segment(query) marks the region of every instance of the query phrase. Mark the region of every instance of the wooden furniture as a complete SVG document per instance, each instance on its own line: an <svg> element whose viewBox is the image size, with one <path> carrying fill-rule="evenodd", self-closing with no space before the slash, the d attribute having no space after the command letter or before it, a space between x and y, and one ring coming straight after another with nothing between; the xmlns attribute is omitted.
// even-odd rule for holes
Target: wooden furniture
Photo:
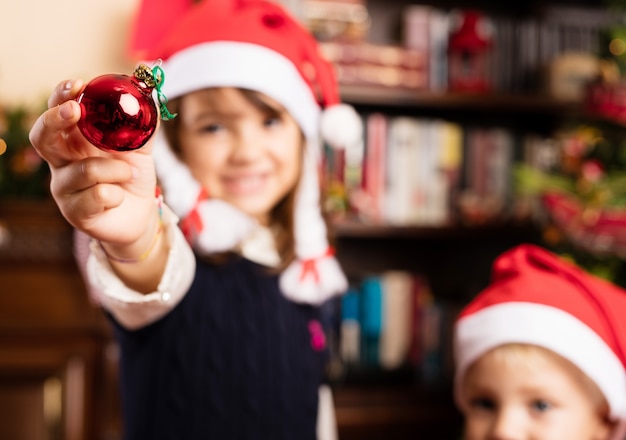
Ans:
<svg viewBox="0 0 626 440"><path fill-rule="evenodd" d="M0 204L0 438L14 440L94 440L117 437L107 435L117 432L115 414L117 410L115 372L109 367L115 363L115 347L111 345L109 331L101 311L91 303L72 255L72 231L51 201L33 202L2 200Z"/></svg>

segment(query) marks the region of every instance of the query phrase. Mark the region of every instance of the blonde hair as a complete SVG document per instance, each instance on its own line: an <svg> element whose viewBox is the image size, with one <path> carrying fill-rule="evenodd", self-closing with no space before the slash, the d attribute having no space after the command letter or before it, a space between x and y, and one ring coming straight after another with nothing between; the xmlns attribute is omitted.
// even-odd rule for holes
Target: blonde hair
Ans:
<svg viewBox="0 0 626 440"><path fill-rule="evenodd" d="M536 345L517 343L511 343L498 346L490 350L480 358L483 359L488 357L499 363L507 365L524 365L532 368L536 364L538 360L545 360L557 363L563 367L582 387L585 392L589 397L594 406L599 410L602 416L608 417L609 409L608 402L596 383L574 364L551 350ZM476 362L468 368L465 374L466 378L472 369L476 364Z"/></svg>

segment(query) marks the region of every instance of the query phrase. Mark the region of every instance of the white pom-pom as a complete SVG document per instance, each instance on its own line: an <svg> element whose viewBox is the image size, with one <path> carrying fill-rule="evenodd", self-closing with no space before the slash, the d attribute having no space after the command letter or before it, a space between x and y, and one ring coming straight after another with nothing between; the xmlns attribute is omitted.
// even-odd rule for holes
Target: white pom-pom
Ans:
<svg viewBox="0 0 626 440"><path fill-rule="evenodd" d="M336 295L340 295L346 292L348 288L348 282L337 260L333 257L329 256L314 261L316 271L319 279L316 278L313 273L302 274L305 269L303 261L297 260L290 264L282 273L280 279L280 287L285 297L295 302L315 305L319 305Z"/></svg>
<svg viewBox="0 0 626 440"><path fill-rule="evenodd" d="M363 123L360 116L352 106L345 104L338 104L329 107L322 112L320 124L320 128L322 139L332 147L338 149L343 148L348 149L352 146L361 142L363 135Z"/></svg>
<svg viewBox="0 0 626 440"><path fill-rule="evenodd" d="M197 208L199 214L203 222L203 229L199 233L195 240L194 246L200 253L209 253L225 251L232 249L251 233L258 224L255 220L227 202L217 199L210 199L200 202Z"/></svg>

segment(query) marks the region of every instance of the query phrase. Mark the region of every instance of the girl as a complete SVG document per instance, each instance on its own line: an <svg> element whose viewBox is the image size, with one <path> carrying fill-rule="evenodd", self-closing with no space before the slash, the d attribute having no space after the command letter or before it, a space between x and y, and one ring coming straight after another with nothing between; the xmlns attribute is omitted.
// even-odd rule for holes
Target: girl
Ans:
<svg viewBox="0 0 626 440"><path fill-rule="evenodd" d="M457 404L465 416L465 440L514 439L623 440L626 436L626 334L622 318L626 305L626 292L607 282L594 277L545 250L533 245L521 245L501 255L494 264L492 283L464 309L456 323L454 337L456 362L455 395Z"/></svg>
<svg viewBox="0 0 626 440"><path fill-rule="evenodd" d="M359 119L352 109L339 104L332 67L320 57L314 39L277 4L261 1L218 1L142 4L130 47L144 59L161 59L166 77L163 91L176 118L162 123L155 137L142 149L122 154L106 153L89 144L76 128L81 109L74 100L84 85L79 80L60 84L49 99L49 110L42 114L31 131L31 142L51 168L51 192L63 215L88 240L87 247L78 242L78 249L86 255L85 277L110 317L121 352L120 368L125 439L310 439L333 437L330 394L322 385L326 352L318 306L346 289L346 281L328 243L326 225L320 210L317 169L319 141L346 148L362 134Z"/></svg>

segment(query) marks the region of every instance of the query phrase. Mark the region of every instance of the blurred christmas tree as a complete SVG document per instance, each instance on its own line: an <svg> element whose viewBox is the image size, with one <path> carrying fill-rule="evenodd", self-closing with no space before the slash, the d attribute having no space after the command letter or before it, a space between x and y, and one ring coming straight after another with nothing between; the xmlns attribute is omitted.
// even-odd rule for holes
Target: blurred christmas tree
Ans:
<svg viewBox="0 0 626 440"><path fill-rule="evenodd" d="M599 56L604 59L609 60L615 64L622 76L626 74L626 0L605 0L604 3L615 19L613 25L607 27L602 34L602 40L600 43L600 51Z"/></svg>
<svg viewBox="0 0 626 440"><path fill-rule="evenodd" d="M29 142L28 135L36 116L42 112L22 107L0 109L0 138L4 147L0 151L0 198L12 198L43 199L49 197L49 170L47 165L40 157Z"/></svg>
<svg viewBox="0 0 626 440"><path fill-rule="evenodd" d="M585 119L580 121L573 121L554 135L553 149L549 155L550 159L541 164L521 164L515 169L516 189L521 197L531 196L536 198L538 209L535 216L542 228L545 245L556 252L567 256L586 270L621 285L626 285L626 128L609 121Z"/></svg>
<svg viewBox="0 0 626 440"><path fill-rule="evenodd" d="M531 195L536 203L535 218L542 228L544 244L554 251L569 258L588 271L626 288L626 81L626 0L606 0L604 3L613 19L601 36L598 57L602 60L600 77L589 85L583 114L570 120L555 133L550 143L551 152L543 157L550 157L541 163L522 164L517 167L515 176L516 188L522 198Z"/></svg>

